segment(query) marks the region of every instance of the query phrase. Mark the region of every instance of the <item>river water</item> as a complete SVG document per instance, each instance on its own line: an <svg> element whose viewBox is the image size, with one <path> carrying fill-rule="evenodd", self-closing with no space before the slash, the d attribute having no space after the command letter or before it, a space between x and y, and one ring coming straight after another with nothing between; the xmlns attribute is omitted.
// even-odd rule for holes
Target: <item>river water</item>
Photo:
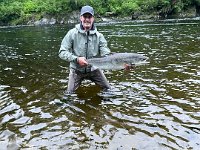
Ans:
<svg viewBox="0 0 200 150"><path fill-rule="evenodd" d="M17 27L0 27L0 81L0 145L1 149L12 149L17 148L29 150L38 149L92 149L127 150L131 149L144 150L155 149L153 150L168 149L192 149L197 150L200 146L200 47L200 19L173 20L151 21L115 22L97 24L98 30L103 33L108 42L110 49L114 52L134 52L142 54L149 57L150 64L139 66L134 70L128 71L106 71L105 74L113 88L111 94L102 93L99 88L89 81L85 81L75 94L66 99L63 98L63 92L67 88L68 76L68 63L62 60L58 56L58 52L62 38L73 25L65 26Z"/></svg>

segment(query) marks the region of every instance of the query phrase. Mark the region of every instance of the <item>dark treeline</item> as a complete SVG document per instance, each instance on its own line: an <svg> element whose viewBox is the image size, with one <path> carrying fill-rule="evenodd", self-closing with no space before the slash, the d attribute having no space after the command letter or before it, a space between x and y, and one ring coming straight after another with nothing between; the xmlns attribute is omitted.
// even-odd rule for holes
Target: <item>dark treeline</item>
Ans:
<svg viewBox="0 0 200 150"><path fill-rule="evenodd" d="M117 17L132 16L132 19L137 19L137 16L141 14L151 14L159 16L161 18L166 18L172 15L179 14L193 8L196 12L197 17L200 13L200 0L0 0L0 24L26 24L30 20L34 18L36 20L41 18L46 15L53 16L61 16L66 14L70 14L71 12L80 10L81 6L88 4L94 7L96 16L108 16Z"/></svg>

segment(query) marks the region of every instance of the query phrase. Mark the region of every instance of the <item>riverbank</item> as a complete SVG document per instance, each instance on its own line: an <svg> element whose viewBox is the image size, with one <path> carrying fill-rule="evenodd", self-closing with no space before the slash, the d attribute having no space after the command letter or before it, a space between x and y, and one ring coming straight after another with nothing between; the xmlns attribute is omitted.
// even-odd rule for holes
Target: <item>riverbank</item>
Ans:
<svg viewBox="0 0 200 150"><path fill-rule="evenodd" d="M115 20L147 20L151 19L155 20L177 18L189 18L196 17L200 16L200 5L199 0L187 1L166 0L160 1L149 0L147 1L133 1L125 0L121 1L115 0L110 1L106 0L105 1L95 0L90 0L90 2L86 2L86 0L73 1L71 0L68 1L64 0L55 1L47 0L33 0L35 1L27 0L20 1L10 0L0 2L0 26L17 25L44 25L63 24L74 23L79 22L79 12L82 6L89 5L93 7L95 11L96 22Z"/></svg>
<svg viewBox="0 0 200 150"><path fill-rule="evenodd" d="M177 19L190 18L194 18L199 16L199 14L197 14L196 9L193 7L187 10L187 11L176 14L171 15L167 16L161 16L158 12L148 13L137 12L127 16L117 16L113 13L112 12L108 12L103 16L97 14L96 18L96 22L108 22L112 21L135 20L153 20L172 19ZM37 18L33 16L32 19L27 22L27 25L47 25L62 24L77 23L79 22L79 18L80 16L79 11L73 11L72 13L55 16L46 15L44 16L40 19L34 19Z"/></svg>
<svg viewBox="0 0 200 150"><path fill-rule="evenodd" d="M111 12L108 12L104 15L98 15L98 13L95 17L95 22L109 22L118 21L145 20L154 20L156 21L166 19L176 19L195 18L200 16L194 7L193 7L185 11L180 13L169 15L163 16L157 12L148 13L136 12L132 14L124 16L117 15ZM46 15L38 16L38 14L32 14L29 18L24 20L22 19L12 20L14 21L7 23L9 24L0 24L0 26L15 26L20 25L18 26L25 25L37 26L46 25L66 24L77 23L79 23L79 20L80 16L79 11L74 11L71 13L62 14L56 15Z"/></svg>

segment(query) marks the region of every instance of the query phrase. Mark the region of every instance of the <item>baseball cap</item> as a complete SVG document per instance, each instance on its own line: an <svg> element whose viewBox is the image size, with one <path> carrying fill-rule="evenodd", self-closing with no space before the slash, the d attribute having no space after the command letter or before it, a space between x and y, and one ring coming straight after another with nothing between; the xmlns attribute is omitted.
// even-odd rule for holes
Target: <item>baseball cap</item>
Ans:
<svg viewBox="0 0 200 150"><path fill-rule="evenodd" d="M81 16L86 13L88 13L92 15L93 17L94 15L94 11L92 7L87 5L85 7L84 5L81 9Z"/></svg>

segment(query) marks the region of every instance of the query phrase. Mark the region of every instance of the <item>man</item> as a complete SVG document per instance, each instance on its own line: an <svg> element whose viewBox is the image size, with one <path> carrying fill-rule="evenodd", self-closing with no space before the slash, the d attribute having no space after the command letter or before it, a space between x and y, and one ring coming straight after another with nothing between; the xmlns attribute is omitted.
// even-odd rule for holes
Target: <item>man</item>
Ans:
<svg viewBox="0 0 200 150"><path fill-rule="evenodd" d="M67 93L73 93L79 87L81 83L84 79L88 79L94 82L98 85L104 90L106 90L110 88L110 86L105 76L101 70L97 68L92 68L88 64L86 59L91 58L97 56L104 56L109 54L110 50L107 46L107 42L102 34L98 32L95 26L94 25L94 11L92 7L88 6L82 6L80 20L81 23L75 26L75 28L71 29L66 35L62 41L61 46L59 52L59 57L64 60L70 62L70 69Z"/></svg>

